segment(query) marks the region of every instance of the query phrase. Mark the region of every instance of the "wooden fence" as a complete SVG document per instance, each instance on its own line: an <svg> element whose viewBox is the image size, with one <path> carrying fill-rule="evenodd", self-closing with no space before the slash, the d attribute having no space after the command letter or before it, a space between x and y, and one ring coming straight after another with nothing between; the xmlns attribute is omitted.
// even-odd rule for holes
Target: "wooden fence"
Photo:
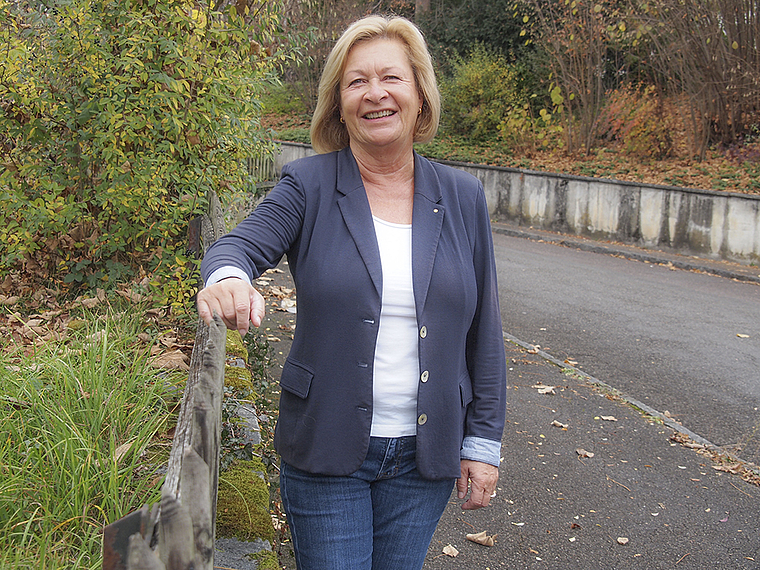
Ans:
<svg viewBox="0 0 760 570"><path fill-rule="evenodd" d="M217 316L210 326L199 320L190 366L189 376L183 396L160 503L132 513L105 527L103 541L103 570L209 570L213 568L221 422L226 344L226 327ZM200 220L197 237L202 241L204 251L225 232L219 199L212 193L209 202L209 213ZM194 239L191 230L190 241Z"/></svg>
<svg viewBox="0 0 760 570"><path fill-rule="evenodd" d="M213 570L222 408L226 346L226 327L218 316L210 326L199 320L190 365L189 376L183 396L160 503L145 507L105 527L103 541L103 570ZM204 254L211 245L226 232L223 212L217 195L213 191L209 195L209 213L191 223L188 233L189 249ZM247 160L247 171L260 181L255 191L270 189L276 176L274 156Z"/></svg>

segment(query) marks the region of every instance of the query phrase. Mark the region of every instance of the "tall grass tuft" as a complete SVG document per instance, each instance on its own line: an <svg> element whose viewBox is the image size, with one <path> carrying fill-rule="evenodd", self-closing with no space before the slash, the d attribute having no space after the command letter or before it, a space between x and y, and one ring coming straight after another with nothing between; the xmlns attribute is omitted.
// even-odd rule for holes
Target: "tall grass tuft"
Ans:
<svg viewBox="0 0 760 570"><path fill-rule="evenodd" d="M60 344L44 344L31 356L5 350L0 362L0 569L96 569L102 565L102 528L148 502L158 501L163 477L157 472L165 463L170 443L160 443L156 435L165 430L180 378L160 374L149 366L149 347L136 338L140 331L140 315L110 312L106 315L87 318L88 325Z"/></svg>

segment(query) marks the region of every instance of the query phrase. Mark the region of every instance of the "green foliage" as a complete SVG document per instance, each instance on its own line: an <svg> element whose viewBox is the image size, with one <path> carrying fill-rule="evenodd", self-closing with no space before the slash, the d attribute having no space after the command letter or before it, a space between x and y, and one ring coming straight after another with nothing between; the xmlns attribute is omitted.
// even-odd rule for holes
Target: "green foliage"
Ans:
<svg viewBox="0 0 760 570"><path fill-rule="evenodd" d="M69 286L105 286L135 273L141 267L148 271L159 269L163 281L184 275L188 261L180 255L188 221L204 210L208 191L226 194L248 188L253 182L240 160L272 151L272 146L260 125L259 91L277 62L286 56L274 44L279 27L276 2L252 0L225 8L179 0L59 0L38 8L0 0L0 127L3 167L0 171L0 272L20 268L27 276Z"/></svg>
<svg viewBox="0 0 760 570"><path fill-rule="evenodd" d="M442 0L431 3L430 11L422 13L417 20L426 37L435 59L442 63L454 57L464 57L478 45L486 46L490 50L506 57L521 48L522 42L520 36L521 24L512 7L515 0L492 0L485 2L478 0Z"/></svg>
<svg viewBox="0 0 760 570"><path fill-rule="evenodd" d="M513 106L507 109L504 118L498 127L500 137L512 151L528 155L540 150L556 150L564 147L563 134L563 128L560 117L563 111L563 99L559 86L554 86L549 92L551 104L549 109L543 107L536 113L532 110L532 106L528 103ZM534 94L530 99L538 99Z"/></svg>
<svg viewBox="0 0 760 570"><path fill-rule="evenodd" d="M609 93L599 119L599 133L611 140L618 141L623 152L631 156L646 159L661 160L671 155L674 149L672 134L675 124L673 114L666 112L661 98L652 86L645 86L640 88L624 87Z"/></svg>
<svg viewBox="0 0 760 570"><path fill-rule="evenodd" d="M298 115L306 113L306 107L297 88L293 84L276 82L268 86L261 96L262 107L265 114L271 114L279 116L288 115Z"/></svg>
<svg viewBox="0 0 760 570"><path fill-rule="evenodd" d="M507 111L512 108L521 107L527 100L526 80L524 74L524 68L514 64L508 64L504 57L478 45L472 51L467 58L456 58L452 63L453 76L441 83L443 103L442 124L449 132L479 140L488 140L496 137L498 127Z"/></svg>
<svg viewBox="0 0 760 570"><path fill-rule="evenodd" d="M20 351L0 356L0 466L0 568L29 569L93 569L101 567L102 527L145 504L160 499L161 476L156 471L166 460L166 449L156 444L154 436L165 429L171 408L176 404L177 386L184 378L156 374L156 370L149 367L150 348L138 339L143 315L110 312L101 316L87 315L87 325L62 342L43 344L31 358Z"/></svg>

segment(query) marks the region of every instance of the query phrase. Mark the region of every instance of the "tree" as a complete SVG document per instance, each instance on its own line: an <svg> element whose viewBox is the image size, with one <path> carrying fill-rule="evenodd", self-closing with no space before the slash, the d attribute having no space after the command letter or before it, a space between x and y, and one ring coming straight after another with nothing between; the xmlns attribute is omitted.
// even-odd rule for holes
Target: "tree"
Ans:
<svg viewBox="0 0 760 570"><path fill-rule="evenodd" d="M671 93L686 96L690 107L690 127L692 152L703 160L709 144L718 143L725 145L733 145L760 123L760 13L756 0L663 0L654 4L636 3L636 37L648 43L653 54L651 64L667 78Z"/></svg>
<svg viewBox="0 0 760 570"><path fill-rule="evenodd" d="M4 207L0 215L0 271L20 270L56 285L103 286L141 270L160 269L164 285L178 287L172 280L183 277L185 232L190 218L203 211L208 191L228 192L245 189L252 182L240 160L270 151L271 145L259 123L258 93L276 63L286 56L278 47L279 19L276 3L263 0L241 0L227 5L173 0L53 0L44 4L0 1L0 141L3 168L0 172L0 195Z"/></svg>
<svg viewBox="0 0 760 570"><path fill-rule="evenodd" d="M413 18L414 5L406 0L285 0L282 12L284 25L292 36L297 36L302 44L308 47L308 55L296 61L285 70L285 81L290 84L303 102L307 113L311 114L316 106L319 81L324 63L337 40L346 28L357 19L372 14L394 14Z"/></svg>
<svg viewBox="0 0 760 570"><path fill-rule="evenodd" d="M594 145L597 137L598 118L603 106L605 90L612 86L623 68L610 69L610 63L617 61L613 54L617 33L625 31L626 27L615 0L525 0L522 5L527 14L522 19L532 30L534 39L547 54L552 75L552 79L559 88L565 114L566 145L569 153L582 148L588 153Z"/></svg>
<svg viewBox="0 0 760 570"><path fill-rule="evenodd" d="M464 57L479 44L506 57L513 57L515 52L519 51L522 43L520 39L521 23L515 16L513 6L515 0L497 0L486 2L475 0L433 0L428 9L417 15L417 22L425 34L435 58L441 65L455 57Z"/></svg>

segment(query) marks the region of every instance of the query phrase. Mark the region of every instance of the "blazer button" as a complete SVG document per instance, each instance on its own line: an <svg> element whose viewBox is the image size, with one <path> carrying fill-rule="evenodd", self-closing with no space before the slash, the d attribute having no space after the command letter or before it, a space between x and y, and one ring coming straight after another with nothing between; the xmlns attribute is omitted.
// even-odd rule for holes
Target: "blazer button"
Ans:
<svg viewBox="0 0 760 570"><path fill-rule="evenodd" d="M424 383L428 381L429 376L429 372L430 371L426 370L421 374L421 381Z"/></svg>
<svg viewBox="0 0 760 570"><path fill-rule="evenodd" d="M422 426L423 425L426 423L428 418L426 414L424 413L419 416L417 421L418 425Z"/></svg>
<svg viewBox="0 0 760 570"><path fill-rule="evenodd" d="M427 334L427 330L426 326L423 325L420 329L419 333L421 338L426 338Z"/></svg>

